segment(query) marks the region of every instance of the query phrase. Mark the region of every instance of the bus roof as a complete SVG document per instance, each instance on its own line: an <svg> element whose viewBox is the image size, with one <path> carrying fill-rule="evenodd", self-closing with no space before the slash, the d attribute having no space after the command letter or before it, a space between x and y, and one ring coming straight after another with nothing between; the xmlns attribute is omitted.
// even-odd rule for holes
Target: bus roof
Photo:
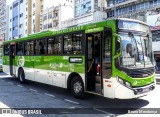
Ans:
<svg viewBox="0 0 160 117"><path fill-rule="evenodd" d="M64 29L56 31L50 30L42 32L37 33L35 34L29 35L26 37L16 39L3 42L5 44L13 42L19 42L27 40L31 40L44 37L57 35L59 34L63 34L71 32L77 32L82 30L93 29L91 28L101 27L108 26L107 23L107 22L111 21L112 23L109 24L112 25L112 26L109 26L112 28L116 26L113 26L113 25L113 21L117 20L115 19L111 19L113 20L107 20L99 22L93 23L88 24L80 26L76 26L69 28Z"/></svg>
<svg viewBox="0 0 160 117"><path fill-rule="evenodd" d="M77 32L83 30L91 29L101 27L108 26L106 27L112 28L112 31L115 32L116 32L116 26L115 21L118 20L125 20L129 21L138 22L146 25L148 25L143 22L136 20L124 18L118 18L116 19L106 20L104 21L93 23L88 24L80 26L76 26L60 30L56 31L50 30L42 32L41 32L34 34L30 35L26 37L21 38L7 41L3 42L5 44L13 42L19 42L27 40L31 40L44 37L52 36L56 35L63 34L71 32Z"/></svg>

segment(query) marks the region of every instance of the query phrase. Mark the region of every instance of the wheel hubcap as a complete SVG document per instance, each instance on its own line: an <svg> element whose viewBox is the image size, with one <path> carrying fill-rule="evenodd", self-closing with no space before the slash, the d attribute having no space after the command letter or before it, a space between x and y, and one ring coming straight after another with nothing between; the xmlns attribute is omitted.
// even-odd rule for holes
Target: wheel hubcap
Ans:
<svg viewBox="0 0 160 117"><path fill-rule="evenodd" d="M76 93L80 93L78 92L82 91L82 84L80 82L76 82L73 87L74 87L74 92Z"/></svg>

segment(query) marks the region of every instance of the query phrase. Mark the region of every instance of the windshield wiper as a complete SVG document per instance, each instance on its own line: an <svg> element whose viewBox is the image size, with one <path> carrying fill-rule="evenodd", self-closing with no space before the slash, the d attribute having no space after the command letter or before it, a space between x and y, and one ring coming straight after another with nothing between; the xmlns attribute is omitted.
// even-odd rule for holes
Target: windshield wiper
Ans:
<svg viewBox="0 0 160 117"><path fill-rule="evenodd" d="M132 32L129 32L128 35L131 38L131 41L133 44L134 45L134 48L136 48L137 51L137 54L138 54L138 58L137 57L138 61L139 61L140 58L139 57L138 45L137 45L137 42ZM136 47L135 46L136 46ZM135 50L135 49L134 50ZM136 56L135 56L136 57ZM136 58L135 59L136 59Z"/></svg>

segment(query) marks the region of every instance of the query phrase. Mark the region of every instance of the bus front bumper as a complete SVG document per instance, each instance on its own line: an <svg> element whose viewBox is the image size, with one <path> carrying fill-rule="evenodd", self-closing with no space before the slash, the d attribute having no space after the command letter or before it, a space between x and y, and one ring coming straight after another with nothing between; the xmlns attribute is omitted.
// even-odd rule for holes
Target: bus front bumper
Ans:
<svg viewBox="0 0 160 117"><path fill-rule="evenodd" d="M133 88L131 89L126 87L121 84L119 84L119 85L115 90L115 98L120 99L130 99L142 97L148 95L148 93L149 93L155 89L155 83L153 83L151 84L146 86Z"/></svg>

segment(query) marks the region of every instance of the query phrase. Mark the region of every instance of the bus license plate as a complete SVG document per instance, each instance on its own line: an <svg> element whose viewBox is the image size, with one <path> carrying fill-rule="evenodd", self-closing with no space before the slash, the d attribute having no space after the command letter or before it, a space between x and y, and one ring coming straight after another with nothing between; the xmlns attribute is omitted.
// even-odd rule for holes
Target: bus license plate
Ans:
<svg viewBox="0 0 160 117"><path fill-rule="evenodd" d="M143 93L148 92L149 92L149 88L145 88L144 90L143 88Z"/></svg>

